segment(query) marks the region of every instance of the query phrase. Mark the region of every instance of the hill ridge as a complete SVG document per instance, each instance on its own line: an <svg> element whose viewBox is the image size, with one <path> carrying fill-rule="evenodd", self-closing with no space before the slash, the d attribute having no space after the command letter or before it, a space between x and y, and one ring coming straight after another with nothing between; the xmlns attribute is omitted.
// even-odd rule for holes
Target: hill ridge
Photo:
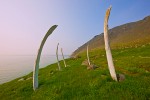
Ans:
<svg viewBox="0 0 150 100"><path fill-rule="evenodd" d="M136 46L137 44L141 44L150 43L150 15L146 17L141 20L133 22L128 23L118 26L114 27L110 29L109 28L109 33L110 43L113 48L119 47L132 46ZM85 43L73 52L71 56L74 57L78 55L80 53L85 51L86 49L87 44L89 44L89 49L102 48L104 48L104 46L103 33L100 34L95 36L90 40Z"/></svg>

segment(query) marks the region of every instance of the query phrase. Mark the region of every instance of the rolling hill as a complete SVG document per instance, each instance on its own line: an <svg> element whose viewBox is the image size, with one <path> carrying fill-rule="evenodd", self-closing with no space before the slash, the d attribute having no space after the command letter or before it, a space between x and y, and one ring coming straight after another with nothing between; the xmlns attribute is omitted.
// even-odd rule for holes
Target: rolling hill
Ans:
<svg viewBox="0 0 150 100"><path fill-rule="evenodd" d="M138 21L125 24L115 27L109 30L109 32L110 44L112 48L123 48L121 47L125 48L132 47L132 46L137 47L137 46L142 44L146 44L150 43L150 16L148 16L143 19ZM94 38L93 38L73 52L71 56L74 57L78 55L80 53L85 51L86 49L87 44L89 44L89 49L104 48L104 44L103 33L102 33L99 35L94 36Z"/></svg>

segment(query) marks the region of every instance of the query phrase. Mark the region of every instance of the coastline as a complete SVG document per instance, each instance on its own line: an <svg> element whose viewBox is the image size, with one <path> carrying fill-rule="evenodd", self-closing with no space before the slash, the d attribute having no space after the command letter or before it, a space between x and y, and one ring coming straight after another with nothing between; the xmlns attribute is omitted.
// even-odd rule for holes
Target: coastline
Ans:
<svg viewBox="0 0 150 100"><path fill-rule="evenodd" d="M29 55L31 56L24 55L26 56L22 56L18 55L20 56L6 56L0 57L4 59L0 62L1 63L0 70L0 84L6 83L14 80L20 77L22 77L26 75L27 75L33 71L34 61L35 56L33 56ZM40 65L40 69L52 64L56 63L56 56L52 55L42 55ZM66 59L70 57L66 55L65 56ZM59 54L60 58L61 59L62 59L60 55ZM15 58L15 62L14 60Z"/></svg>

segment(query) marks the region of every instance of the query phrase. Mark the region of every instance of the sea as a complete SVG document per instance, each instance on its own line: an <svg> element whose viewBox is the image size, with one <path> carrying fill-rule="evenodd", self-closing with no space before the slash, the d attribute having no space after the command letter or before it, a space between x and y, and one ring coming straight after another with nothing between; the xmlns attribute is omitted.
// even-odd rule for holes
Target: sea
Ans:
<svg viewBox="0 0 150 100"><path fill-rule="evenodd" d="M8 82L19 77L21 77L28 74L33 71L35 59L36 59L36 56L32 55L15 55L15 56L13 55L9 56L11 55L7 56L6 55L4 56L0 56L0 84L2 84L6 82ZM46 66L57 62L56 56L54 55L41 55L40 64L40 68L46 67ZM62 56L59 56L59 60L62 60ZM69 58L69 56L65 56L65 60L67 58Z"/></svg>

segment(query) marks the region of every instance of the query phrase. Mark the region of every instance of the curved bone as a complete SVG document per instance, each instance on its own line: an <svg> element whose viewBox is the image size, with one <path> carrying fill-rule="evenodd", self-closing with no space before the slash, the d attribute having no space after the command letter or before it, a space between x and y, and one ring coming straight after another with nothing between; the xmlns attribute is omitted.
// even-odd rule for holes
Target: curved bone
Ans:
<svg viewBox="0 0 150 100"><path fill-rule="evenodd" d="M88 46L90 45L87 45L87 57L89 66L91 65L90 62L89 57Z"/></svg>
<svg viewBox="0 0 150 100"><path fill-rule="evenodd" d="M56 54L58 66L59 72L61 69L58 57L58 50L59 42L57 45Z"/></svg>
<svg viewBox="0 0 150 100"><path fill-rule="evenodd" d="M61 51L63 59L63 60L65 67L67 67L66 64L63 53L63 49L61 47Z"/></svg>
<svg viewBox="0 0 150 100"><path fill-rule="evenodd" d="M104 37L105 47L107 59L109 71L111 76L113 80L118 81L117 78L115 70L112 56L110 47L109 43L108 32L108 21L111 9L111 6L107 9L104 22Z"/></svg>
<svg viewBox="0 0 150 100"><path fill-rule="evenodd" d="M41 54L43 47L49 35L53 33L52 32L56 29L57 25L55 25L51 27L48 31L44 37L38 50L37 59L36 57L35 64L33 72L33 88L35 91L38 87L38 77L39 65Z"/></svg>

